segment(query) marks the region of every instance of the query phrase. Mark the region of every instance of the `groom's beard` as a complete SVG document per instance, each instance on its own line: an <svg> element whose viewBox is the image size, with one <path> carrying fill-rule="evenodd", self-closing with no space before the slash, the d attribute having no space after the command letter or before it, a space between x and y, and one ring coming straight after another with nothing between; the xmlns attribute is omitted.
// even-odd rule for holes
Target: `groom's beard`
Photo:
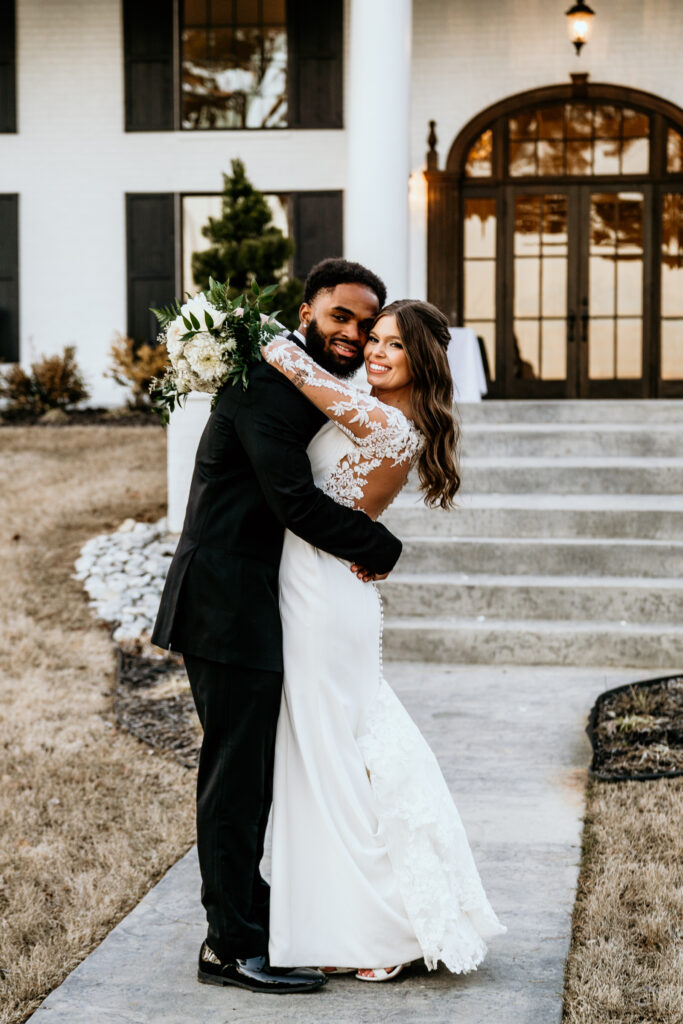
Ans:
<svg viewBox="0 0 683 1024"><path fill-rule="evenodd" d="M356 372L364 363L363 348L359 348L356 357L341 360L328 346L334 335L327 338L319 331L315 319L309 322L306 331L306 349L308 353L321 367L339 378L347 378Z"/></svg>

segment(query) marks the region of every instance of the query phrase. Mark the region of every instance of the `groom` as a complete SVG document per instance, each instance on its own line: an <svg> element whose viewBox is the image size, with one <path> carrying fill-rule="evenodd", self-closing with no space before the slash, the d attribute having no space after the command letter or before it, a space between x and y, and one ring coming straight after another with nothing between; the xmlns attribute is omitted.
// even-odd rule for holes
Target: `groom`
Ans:
<svg viewBox="0 0 683 1024"><path fill-rule="evenodd" d="M222 394L199 442L183 530L167 578L152 639L158 646L182 652L204 736L200 755L197 789L197 830L203 901L209 929L199 955L199 981L265 992L310 992L326 982L325 974L309 968L272 968L268 962L269 888L258 872L271 800L275 735L282 688L282 637L278 606L278 569L285 527L313 545L350 562L370 576L386 574L397 561L402 545L390 532L361 512L340 506L314 485L306 448L326 419L285 376L264 362L251 367L248 389L230 385ZM292 335L322 367L343 378L359 368L369 327L386 298L382 280L361 265L341 259L328 259L314 267L306 279L299 329Z"/></svg>

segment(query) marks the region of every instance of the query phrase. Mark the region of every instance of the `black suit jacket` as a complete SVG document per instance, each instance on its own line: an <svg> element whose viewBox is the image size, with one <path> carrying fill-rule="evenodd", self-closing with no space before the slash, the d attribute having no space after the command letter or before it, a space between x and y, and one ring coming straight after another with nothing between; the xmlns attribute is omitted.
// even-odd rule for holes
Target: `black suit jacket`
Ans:
<svg viewBox="0 0 683 1024"><path fill-rule="evenodd" d="M226 387L209 419L199 443L182 534L167 576L152 639L159 646L221 662L274 671L282 671L282 640L278 601L278 571L285 527L320 549L383 574L393 568L401 552L401 543L382 524L372 522L364 513L341 506L314 485L306 447L326 419L280 372L261 362L251 369L247 391L239 385Z"/></svg>

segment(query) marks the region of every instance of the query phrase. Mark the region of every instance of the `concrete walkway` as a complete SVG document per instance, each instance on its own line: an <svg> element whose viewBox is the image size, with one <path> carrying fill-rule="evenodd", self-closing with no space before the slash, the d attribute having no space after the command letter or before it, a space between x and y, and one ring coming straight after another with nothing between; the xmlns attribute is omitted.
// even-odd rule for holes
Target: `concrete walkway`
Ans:
<svg viewBox="0 0 683 1024"><path fill-rule="evenodd" d="M318 994L280 998L200 985L195 980L197 952L205 931L195 850L185 856L30 1018L38 1024L255 1024L376 1024L380 1021L481 1024L560 1024L563 978L578 867L584 787L590 749L584 731L587 713L598 693L623 682L655 676L662 671L430 665L391 662L385 673L437 754L467 828L487 893L509 932L492 943L488 959L478 972L463 977L411 967L394 983L373 986L360 984L351 976L334 979Z"/></svg>

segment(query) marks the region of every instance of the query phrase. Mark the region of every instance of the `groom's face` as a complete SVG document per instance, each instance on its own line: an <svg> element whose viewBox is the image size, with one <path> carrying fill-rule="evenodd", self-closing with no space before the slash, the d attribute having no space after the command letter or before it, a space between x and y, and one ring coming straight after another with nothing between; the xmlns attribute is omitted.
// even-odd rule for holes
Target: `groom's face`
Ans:
<svg viewBox="0 0 683 1024"><path fill-rule="evenodd" d="M310 355L324 368L340 377L350 376L363 364L363 350L367 340L369 330L379 310L378 298L365 284L339 284L335 288L322 290L308 303L303 303L300 310L301 328L306 337L306 346Z"/></svg>

